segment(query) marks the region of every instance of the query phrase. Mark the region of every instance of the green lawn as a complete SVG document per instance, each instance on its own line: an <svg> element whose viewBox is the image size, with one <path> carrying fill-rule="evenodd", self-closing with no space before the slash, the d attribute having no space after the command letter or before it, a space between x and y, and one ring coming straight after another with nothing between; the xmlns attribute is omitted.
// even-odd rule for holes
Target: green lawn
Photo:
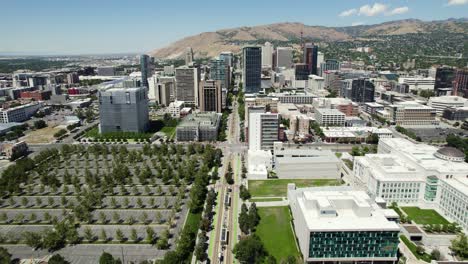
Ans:
<svg viewBox="0 0 468 264"><path fill-rule="evenodd" d="M401 207L401 208L408 216L411 220L418 224L424 225L431 224L450 224L447 220L434 210L430 209L421 209L418 207Z"/></svg>
<svg viewBox="0 0 468 264"><path fill-rule="evenodd" d="M176 129L176 127L168 127L166 126L164 127L159 131L165 133L167 137L172 138L175 133Z"/></svg>
<svg viewBox="0 0 468 264"><path fill-rule="evenodd" d="M248 187L249 191L253 197L261 197L276 196L283 197L287 195L287 183L295 183L297 188L298 187L327 186L336 185L340 185L342 184L341 180L327 179L272 179L268 180L248 180Z"/></svg>
<svg viewBox="0 0 468 264"><path fill-rule="evenodd" d="M292 218L289 211L289 207L283 207L258 207L257 209L261 219L259 225L257 226L256 233L259 236L268 252L275 257L278 262L290 255L297 257L301 256L297 248L294 234L291 223Z"/></svg>
<svg viewBox="0 0 468 264"><path fill-rule="evenodd" d="M255 197L257 198L252 198L248 200L251 202L270 202L281 201L284 199L280 198L273 197L271 198L261 198Z"/></svg>

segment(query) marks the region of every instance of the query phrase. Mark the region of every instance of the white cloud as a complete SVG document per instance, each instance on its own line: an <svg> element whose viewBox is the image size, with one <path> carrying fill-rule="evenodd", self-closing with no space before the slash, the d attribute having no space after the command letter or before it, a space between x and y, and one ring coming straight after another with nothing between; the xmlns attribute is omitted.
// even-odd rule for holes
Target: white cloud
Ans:
<svg viewBox="0 0 468 264"><path fill-rule="evenodd" d="M448 0L448 1L447 5L450 6L461 5L468 4L468 0Z"/></svg>
<svg viewBox="0 0 468 264"><path fill-rule="evenodd" d="M392 15L400 15L408 12L409 10L410 9L406 6L402 7L398 7L388 12L387 15L391 16Z"/></svg>
<svg viewBox="0 0 468 264"><path fill-rule="evenodd" d="M359 15L371 16L375 16L385 12L387 11L388 7L387 5L379 3L374 3L374 5L365 5L360 7L359 10Z"/></svg>
<svg viewBox="0 0 468 264"><path fill-rule="evenodd" d="M346 10L340 13L339 16L341 17L345 17L353 15L357 13L357 9L353 9L355 8L347 10Z"/></svg>
<svg viewBox="0 0 468 264"><path fill-rule="evenodd" d="M354 26L358 26L363 25L366 23L362 22L354 22L350 25Z"/></svg>

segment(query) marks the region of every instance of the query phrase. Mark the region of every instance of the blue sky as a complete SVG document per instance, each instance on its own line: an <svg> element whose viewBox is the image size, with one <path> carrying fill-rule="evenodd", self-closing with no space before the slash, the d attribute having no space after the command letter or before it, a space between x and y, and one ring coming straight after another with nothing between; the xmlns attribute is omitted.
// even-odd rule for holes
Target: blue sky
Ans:
<svg viewBox="0 0 468 264"><path fill-rule="evenodd" d="M300 22L310 25L337 26L349 26L357 24L373 24L393 20L412 18L427 20L467 17L468 11L468 0L395 0L391 1L337 0L237 0L233 1L213 0L181 0L177 1L157 0L74 0L0 0L0 12L2 19L0 26L0 53L55 54L75 54L143 52L164 46L180 38L203 32L239 26L250 26L280 22Z"/></svg>

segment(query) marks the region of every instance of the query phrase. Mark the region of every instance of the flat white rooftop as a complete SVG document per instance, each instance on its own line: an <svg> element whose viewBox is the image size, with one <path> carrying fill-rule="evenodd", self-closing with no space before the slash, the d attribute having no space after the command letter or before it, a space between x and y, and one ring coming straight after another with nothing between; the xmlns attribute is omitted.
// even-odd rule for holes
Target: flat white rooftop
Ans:
<svg viewBox="0 0 468 264"><path fill-rule="evenodd" d="M319 188L301 188L294 191L296 195L297 202L300 207L305 219L307 226L310 231L399 231L400 229L396 223L388 220L385 215L390 215L388 209L382 209L363 191L356 191L345 188L338 187L336 190Z"/></svg>
<svg viewBox="0 0 468 264"><path fill-rule="evenodd" d="M383 144L389 146L394 154L402 154L407 159L422 167L427 170L437 171L440 173L455 173L466 172L468 175L468 164L464 162L456 162L444 160L439 158L434 155L437 152L438 148L433 146L427 145L422 143L418 144L413 143L408 140L401 138L382 138L379 144Z"/></svg>

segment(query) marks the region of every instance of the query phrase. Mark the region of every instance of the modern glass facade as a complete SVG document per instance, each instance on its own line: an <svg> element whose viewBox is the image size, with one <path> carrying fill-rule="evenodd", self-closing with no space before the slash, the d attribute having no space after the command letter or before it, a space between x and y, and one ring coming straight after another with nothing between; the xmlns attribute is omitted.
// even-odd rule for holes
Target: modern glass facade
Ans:
<svg viewBox="0 0 468 264"><path fill-rule="evenodd" d="M426 179L426 184L425 188L424 199L427 201L434 201L436 197L437 193L438 179L436 176L428 176Z"/></svg>
<svg viewBox="0 0 468 264"><path fill-rule="evenodd" d="M243 52L243 75L244 89L245 93L258 93L261 88L261 47L244 47Z"/></svg>
<svg viewBox="0 0 468 264"><path fill-rule="evenodd" d="M309 258L331 259L342 258L396 258L399 241L398 235L398 231L353 231L349 232L310 232L309 251Z"/></svg>

